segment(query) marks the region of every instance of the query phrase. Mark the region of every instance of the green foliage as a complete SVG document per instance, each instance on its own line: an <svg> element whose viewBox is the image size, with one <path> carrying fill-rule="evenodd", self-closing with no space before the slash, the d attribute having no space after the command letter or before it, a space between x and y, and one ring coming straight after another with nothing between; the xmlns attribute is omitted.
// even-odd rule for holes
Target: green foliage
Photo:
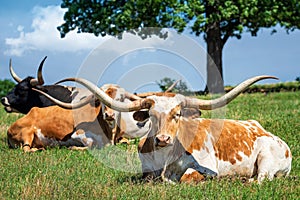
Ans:
<svg viewBox="0 0 300 200"><path fill-rule="evenodd" d="M298 82L300 82L300 77L297 77L295 80Z"/></svg>
<svg viewBox="0 0 300 200"><path fill-rule="evenodd" d="M241 95L230 103L225 109L225 118L240 119L256 119L267 130L282 138L290 147L293 155L292 170L290 176L286 178L276 178L272 181L265 181L261 185L247 183L240 178L231 178L213 179L197 185L178 184L172 185L156 181L148 183L140 180L142 174L134 174L126 172L117 171L104 164L102 160L96 157L89 151L82 152L69 150L64 148L54 148L39 152L26 154L19 149L8 149L6 141L6 130L11 123L22 115L7 114L0 105L0 149L1 153L0 172L0 199L174 199L291 199L299 199L300 193L300 181L299 177L300 171L300 126L299 122L300 116L300 92L285 92L287 93L253 94L247 94ZM211 117L213 113L208 111L202 111L203 117ZM133 148L128 148L135 152L137 147ZM105 151L112 147L108 147Z"/></svg>
<svg viewBox="0 0 300 200"><path fill-rule="evenodd" d="M161 32L159 28L172 28L182 33L185 29L198 36L202 33L207 43L207 52L211 57L214 62L207 62L207 84L210 92L215 93L223 92L223 86L222 53L224 45L230 37L241 38L243 32L250 32L252 36L256 36L260 28L267 28L274 27L278 24L283 27L289 32L300 28L300 5L299 0L240 0L236 1L230 0L208 0L204 1L194 0L131 0L123 1L109 0L93 1L63 0L61 7L67 9L64 18L65 22L57 28L60 32L62 38L69 32L75 30L79 33L85 32L103 36L108 35L122 37L122 33L127 31L138 35L144 39L154 34L164 38L168 36ZM159 29L152 28L145 31L144 27L155 27ZM220 73L221 77L216 76L216 73ZM219 71L214 71L215 65ZM273 32L277 32L274 28Z"/></svg>
<svg viewBox="0 0 300 200"><path fill-rule="evenodd" d="M100 35L105 36L106 34L115 36L123 32L133 29L137 31L144 27L156 27L160 28L165 27L173 28L180 32L187 28L197 35L205 33L214 26L220 27L220 33L224 44L229 37L235 37L240 38L243 31L249 31L254 37L261 27L274 27L277 23L289 30L293 30L300 27L300 8L299 1L295 0L286 1L284 0L275 1L269 0L238 0L240 1L224 0L218 1L212 0L204 1L188 0L184 1L168 0L154 0L148 1L140 0L118 1L102 0L104 1L89 1L63 0L61 7L68 9L64 17L65 23L58 27L62 37L70 31L77 29L79 33L84 32L93 33L97 36Z"/></svg>
<svg viewBox="0 0 300 200"><path fill-rule="evenodd" d="M0 80L0 98L6 96L9 91L15 86L15 83L10 80L6 79L4 80Z"/></svg>

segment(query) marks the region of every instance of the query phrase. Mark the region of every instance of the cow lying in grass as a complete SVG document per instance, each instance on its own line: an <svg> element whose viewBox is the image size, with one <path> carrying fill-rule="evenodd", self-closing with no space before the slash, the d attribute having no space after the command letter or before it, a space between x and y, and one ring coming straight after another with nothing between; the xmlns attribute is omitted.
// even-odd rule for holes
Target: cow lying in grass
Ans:
<svg viewBox="0 0 300 200"><path fill-rule="evenodd" d="M202 119L190 119L186 118L181 115L181 105L176 105L164 119L163 125L154 138L154 151L163 151L167 157L162 174L163 180L170 182L179 181L184 173L190 168L196 170L201 174L219 177L237 175L251 178L257 176L258 183L261 183L266 177L270 180L278 176L287 176L291 169L292 154L288 146L284 141L263 129L259 123L253 120L246 121L234 120ZM157 116L151 114L149 118L157 118Z"/></svg>
<svg viewBox="0 0 300 200"><path fill-rule="evenodd" d="M33 107L28 114L19 119L9 127L7 134L9 147L13 148L22 147L25 152L31 152L51 146L62 146L73 147L73 149L85 149L89 147L103 147L103 146L111 143L112 137L112 128L110 122L104 119L102 107L100 101L92 98L87 98L83 104L83 101L74 106L80 108L67 109L57 106L51 106L44 108ZM117 98L116 96L121 94L112 93L111 87L106 86L106 93L111 97ZM109 112L109 108L106 106L105 111Z"/></svg>
<svg viewBox="0 0 300 200"><path fill-rule="evenodd" d="M106 105L120 112L128 112L135 111L134 116L136 120L144 120L149 117L151 124L147 138L142 139L139 145L139 155L142 163L143 177L148 178L155 178L161 176L164 180L172 183L181 179L185 172L189 172L186 177L194 172L206 176L223 176L230 175L247 176L250 178L257 175L257 179L260 184L266 177L272 180L274 176L288 175L291 169L292 156L289 147L279 138L266 131L255 121L192 119L183 116L184 109L193 108L207 110L213 110L224 106L231 101L239 94L252 84L260 80L270 78L276 79L276 77L268 76L258 76L249 79L239 85L228 93L223 96L213 100L203 100L195 98L187 97L177 94L169 97L154 95L128 103L115 101L108 97L93 84L86 80L79 78L77 82L82 84L94 93L97 98ZM146 108L149 112L144 112ZM200 179L204 176L198 176Z"/></svg>

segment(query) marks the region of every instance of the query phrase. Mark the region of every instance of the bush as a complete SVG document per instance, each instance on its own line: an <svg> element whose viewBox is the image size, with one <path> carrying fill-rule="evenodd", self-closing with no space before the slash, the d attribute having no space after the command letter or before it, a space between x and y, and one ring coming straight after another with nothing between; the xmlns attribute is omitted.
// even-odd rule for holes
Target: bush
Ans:
<svg viewBox="0 0 300 200"><path fill-rule="evenodd" d="M1 98L7 95L7 94L15 85L15 83L10 80L6 79L4 80L0 80L0 96Z"/></svg>

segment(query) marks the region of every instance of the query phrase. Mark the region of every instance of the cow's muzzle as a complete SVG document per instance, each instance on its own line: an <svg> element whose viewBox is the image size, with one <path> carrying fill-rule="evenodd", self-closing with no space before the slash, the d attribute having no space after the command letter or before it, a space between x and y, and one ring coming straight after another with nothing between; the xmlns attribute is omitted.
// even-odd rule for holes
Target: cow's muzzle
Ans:
<svg viewBox="0 0 300 200"><path fill-rule="evenodd" d="M8 103L8 98L6 97L2 97L1 99L1 103L5 106L10 106L9 101Z"/></svg>
<svg viewBox="0 0 300 200"><path fill-rule="evenodd" d="M104 116L104 120L110 121L114 121L115 119L115 113L109 113L105 112Z"/></svg>
<svg viewBox="0 0 300 200"><path fill-rule="evenodd" d="M12 113L13 111L13 109L11 107L7 106L4 108L7 113Z"/></svg>
<svg viewBox="0 0 300 200"><path fill-rule="evenodd" d="M157 135L155 138L155 146L162 147L164 147L172 144L172 140L170 136L169 135L165 135L163 134L161 135Z"/></svg>
<svg viewBox="0 0 300 200"><path fill-rule="evenodd" d="M3 104L5 111L9 113L13 112L13 109L11 107L7 97L2 97L1 100L2 105Z"/></svg>

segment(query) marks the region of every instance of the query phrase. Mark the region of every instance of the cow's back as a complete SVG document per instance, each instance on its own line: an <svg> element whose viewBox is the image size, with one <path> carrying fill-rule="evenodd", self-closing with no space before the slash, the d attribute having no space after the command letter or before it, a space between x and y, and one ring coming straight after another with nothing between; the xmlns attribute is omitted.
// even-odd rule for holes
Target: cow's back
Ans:
<svg viewBox="0 0 300 200"><path fill-rule="evenodd" d="M231 120L216 120L200 119L199 128L201 130L197 133L203 135L202 131L207 131L206 137L202 145L201 149L195 149L191 153L199 163L204 162L208 168L207 163L213 163L212 169L216 170L219 176L232 175L252 176L257 174L260 168L266 168L266 171L274 171L275 175L277 173L288 174L291 168L291 153L289 147L284 141L263 129L263 128L257 121L251 120L247 121ZM206 148L212 144L213 149ZM259 163L262 159L266 164ZM206 158L203 158L203 155L210 155ZM267 160L271 162L267 165ZM191 145L195 147L198 145Z"/></svg>

